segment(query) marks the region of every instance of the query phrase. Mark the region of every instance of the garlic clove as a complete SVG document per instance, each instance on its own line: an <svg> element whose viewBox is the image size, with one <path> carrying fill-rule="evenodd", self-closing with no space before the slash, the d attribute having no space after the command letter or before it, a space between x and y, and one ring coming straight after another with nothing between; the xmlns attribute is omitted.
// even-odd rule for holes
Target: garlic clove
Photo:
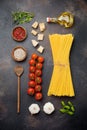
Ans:
<svg viewBox="0 0 87 130"><path fill-rule="evenodd" d="M30 112L32 115L35 114L39 113L40 112L40 108L38 104L32 103L34 104L31 104L28 108Z"/></svg>
<svg viewBox="0 0 87 130"><path fill-rule="evenodd" d="M46 114L50 114L54 112L55 109L53 104L50 102L49 102L45 103L45 105L43 106L43 110Z"/></svg>

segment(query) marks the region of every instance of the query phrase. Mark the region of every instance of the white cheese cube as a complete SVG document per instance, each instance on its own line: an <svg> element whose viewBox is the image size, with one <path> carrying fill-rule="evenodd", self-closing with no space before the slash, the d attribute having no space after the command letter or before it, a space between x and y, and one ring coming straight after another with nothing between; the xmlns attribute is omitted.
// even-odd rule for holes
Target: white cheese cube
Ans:
<svg viewBox="0 0 87 130"><path fill-rule="evenodd" d="M45 29L45 23L41 23L39 24L40 30L42 33Z"/></svg>
<svg viewBox="0 0 87 130"><path fill-rule="evenodd" d="M38 26L38 22L36 20L32 25L32 26L35 30Z"/></svg>
<svg viewBox="0 0 87 130"><path fill-rule="evenodd" d="M30 40L32 41L32 45L35 47L40 43L35 40Z"/></svg>
<svg viewBox="0 0 87 130"><path fill-rule="evenodd" d="M31 32L35 37L37 35L37 31L33 30Z"/></svg>
<svg viewBox="0 0 87 130"><path fill-rule="evenodd" d="M40 45L38 49L36 50L40 53L43 53L44 49L44 47Z"/></svg>
<svg viewBox="0 0 87 130"><path fill-rule="evenodd" d="M40 41L42 41L44 37L44 34L38 34L38 38L36 38Z"/></svg>

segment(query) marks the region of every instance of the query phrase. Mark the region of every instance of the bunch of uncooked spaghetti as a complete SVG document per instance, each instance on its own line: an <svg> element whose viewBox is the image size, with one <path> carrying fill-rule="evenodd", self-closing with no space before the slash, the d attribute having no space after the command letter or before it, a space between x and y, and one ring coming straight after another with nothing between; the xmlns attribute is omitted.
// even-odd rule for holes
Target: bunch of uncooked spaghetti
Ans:
<svg viewBox="0 0 87 130"><path fill-rule="evenodd" d="M49 35L49 38L52 50L53 58L54 68L53 66L53 71L50 84L48 92L48 96L52 95L59 96L69 96L71 97L75 95L73 87L71 73L70 69L69 56L72 43L74 38L72 34L61 35L59 34L52 34L54 35Z"/></svg>

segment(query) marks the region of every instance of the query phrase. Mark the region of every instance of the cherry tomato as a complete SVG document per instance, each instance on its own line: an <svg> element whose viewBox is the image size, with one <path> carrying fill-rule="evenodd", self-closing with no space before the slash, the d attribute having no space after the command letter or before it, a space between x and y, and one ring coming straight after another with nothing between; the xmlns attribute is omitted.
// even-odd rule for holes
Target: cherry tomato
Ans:
<svg viewBox="0 0 87 130"><path fill-rule="evenodd" d="M40 77L36 77L35 80L36 84L41 84L42 82L42 78Z"/></svg>
<svg viewBox="0 0 87 130"><path fill-rule="evenodd" d="M31 87L35 87L36 84L35 81L32 80L28 82L28 86Z"/></svg>
<svg viewBox="0 0 87 130"><path fill-rule="evenodd" d="M36 62L34 59L30 59L29 62L29 63L31 66L35 66Z"/></svg>
<svg viewBox="0 0 87 130"><path fill-rule="evenodd" d="M30 73L29 76L30 80L34 80L35 78L35 74L34 73Z"/></svg>
<svg viewBox="0 0 87 130"><path fill-rule="evenodd" d="M38 55L34 53L31 55L32 60L33 58L35 61L38 57Z"/></svg>
<svg viewBox="0 0 87 130"><path fill-rule="evenodd" d="M36 70L35 73L36 76L41 76L42 75L42 71L40 70Z"/></svg>
<svg viewBox="0 0 87 130"><path fill-rule="evenodd" d="M33 96L35 92L34 88L28 88L27 90L27 94Z"/></svg>
<svg viewBox="0 0 87 130"><path fill-rule="evenodd" d="M35 66L30 66L29 69L30 72L33 73L35 72L36 68Z"/></svg>
<svg viewBox="0 0 87 130"><path fill-rule="evenodd" d="M40 92L42 90L42 86L40 85L36 85L35 88L35 92Z"/></svg>
<svg viewBox="0 0 87 130"><path fill-rule="evenodd" d="M44 61L44 57L40 56L39 56L37 60L39 61L37 62L43 63Z"/></svg>
<svg viewBox="0 0 87 130"><path fill-rule="evenodd" d="M35 95L35 99L37 100L41 100L42 98L43 97L41 92L37 92Z"/></svg>
<svg viewBox="0 0 87 130"><path fill-rule="evenodd" d="M42 63L37 63L36 65L36 69L42 69L43 66Z"/></svg>

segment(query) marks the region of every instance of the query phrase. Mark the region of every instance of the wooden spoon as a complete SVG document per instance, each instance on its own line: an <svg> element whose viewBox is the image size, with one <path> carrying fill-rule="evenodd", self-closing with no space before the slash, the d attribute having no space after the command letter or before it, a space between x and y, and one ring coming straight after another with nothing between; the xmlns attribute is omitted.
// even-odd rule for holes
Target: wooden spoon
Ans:
<svg viewBox="0 0 87 130"><path fill-rule="evenodd" d="M18 84L17 97L17 113L20 113L20 88L21 90L20 83L20 78L24 71L23 67L21 66L16 66L14 69L15 72L18 77Z"/></svg>

